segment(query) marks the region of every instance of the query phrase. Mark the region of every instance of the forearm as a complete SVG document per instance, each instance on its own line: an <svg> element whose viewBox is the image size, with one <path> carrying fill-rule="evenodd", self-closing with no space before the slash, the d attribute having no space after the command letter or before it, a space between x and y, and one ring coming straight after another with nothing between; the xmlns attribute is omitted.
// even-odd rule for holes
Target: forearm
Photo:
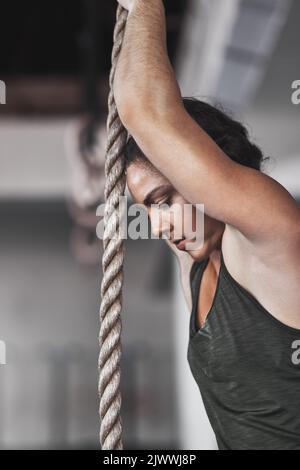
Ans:
<svg viewBox="0 0 300 470"><path fill-rule="evenodd" d="M114 94L117 106L120 114L130 106L143 108L147 107L149 111L164 111L175 105L181 104L181 94L173 70L168 57L166 39L166 26L164 6L162 0L136 0L133 8L128 17L122 48L118 61L114 82Z"/></svg>

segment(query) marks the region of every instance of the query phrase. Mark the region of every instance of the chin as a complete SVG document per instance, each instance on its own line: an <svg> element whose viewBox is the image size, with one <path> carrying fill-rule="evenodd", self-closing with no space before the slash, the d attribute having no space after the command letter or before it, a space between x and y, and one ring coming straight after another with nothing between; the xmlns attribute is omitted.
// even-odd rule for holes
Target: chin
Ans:
<svg viewBox="0 0 300 470"><path fill-rule="evenodd" d="M203 260L208 258L213 250L213 248L209 240L206 240L198 249L192 250L186 250L187 253L196 261L203 261Z"/></svg>
<svg viewBox="0 0 300 470"><path fill-rule="evenodd" d="M187 253L196 261L201 261L205 259L206 258L206 254L205 250L199 249L197 250L186 250Z"/></svg>

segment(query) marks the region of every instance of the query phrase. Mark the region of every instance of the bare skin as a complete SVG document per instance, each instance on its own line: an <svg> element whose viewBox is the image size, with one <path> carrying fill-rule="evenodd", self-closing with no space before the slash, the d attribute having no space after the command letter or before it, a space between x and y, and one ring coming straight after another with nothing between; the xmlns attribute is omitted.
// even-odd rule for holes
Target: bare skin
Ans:
<svg viewBox="0 0 300 470"><path fill-rule="evenodd" d="M200 293L201 299L199 303L199 321L202 325L210 308L216 283L216 271L218 271L220 266L220 252L221 242L225 226L222 222L216 221L205 214L204 229L204 244L197 249L192 251L183 250L182 251L177 248L174 237L174 225L179 221L172 219L170 225L170 219L165 210L161 211L161 218L155 217L154 210L151 204L157 205L167 203L170 208L168 212L172 211L172 207L176 204L182 205L188 202L180 195L164 176L160 174L154 169L152 170L139 163L135 163L130 165L127 171L127 182L128 188L135 202L144 206L148 213L151 223L152 232L157 236L161 237L170 229L170 239L165 239L168 245L176 256L180 266L182 287L189 310L192 306L189 278L191 267L194 261L210 258L209 262L204 274ZM184 230L183 223L183 237L188 240L192 238L191 234ZM193 212L192 219L196 216ZM193 221L190 226L194 226ZM183 222L180 219L179 224Z"/></svg>
<svg viewBox="0 0 300 470"><path fill-rule="evenodd" d="M285 324L300 330L300 209L289 193L273 179L257 171L240 165L232 161L185 111L178 85L167 55L164 6L161 0L120 0L121 4L130 10L122 49L115 74L114 91L118 110L123 123L157 171L156 176L145 173L133 164L128 170L128 186L135 200L142 203L150 191L164 184L169 184L169 190L177 200L205 204L205 246L194 252L178 254L182 270L183 285L187 286L189 270L193 261L209 257L209 263L202 279L198 316L202 325L213 298L219 270L220 248L222 251L227 268L236 281L251 293L272 315ZM159 231L163 234L164 228L160 226ZM191 294L186 293L187 301Z"/></svg>

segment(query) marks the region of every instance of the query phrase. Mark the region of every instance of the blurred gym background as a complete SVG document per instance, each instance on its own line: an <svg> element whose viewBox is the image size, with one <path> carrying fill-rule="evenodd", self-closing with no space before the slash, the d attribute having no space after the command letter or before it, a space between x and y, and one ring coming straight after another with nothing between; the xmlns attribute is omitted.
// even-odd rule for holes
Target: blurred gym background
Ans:
<svg viewBox="0 0 300 470"><path fill-rule="evenodd" d="M98 427L97 366L102 244L95 238L95 208L103 199L103 171L109 70L116 5L114 0L35 1L19 2L12 0L1 4L0 57L0 79L6 83L6 104L0 104L0 337L7 345L7 365L0 367L0 449L98 449ZM300 78L300 1L293 0L166 0L169 54L184 96L193 96L221 104L248 125L252 136L270 158L265 170L281 182L295 197L300 199L300 138L299 127L300 107L291 103L292 82ZM135 241L127 240L126 246L125 283L124 287L122 379L124 436L126 449L214 449L215 441L204 412L197 387L193 380L186 361L189 315L179 288L177 265L163 240Z"/></svg>

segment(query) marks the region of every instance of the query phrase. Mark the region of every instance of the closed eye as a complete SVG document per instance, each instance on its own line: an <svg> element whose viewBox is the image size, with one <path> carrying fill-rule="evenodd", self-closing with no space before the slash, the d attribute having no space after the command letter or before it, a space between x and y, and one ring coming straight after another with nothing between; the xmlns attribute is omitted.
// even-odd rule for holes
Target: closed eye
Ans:
<svg viewBox="0 0 300 470"><path fill-rule="evenodd" d="M168 198L164 200L157 203L158 207L160 207L165 204L168 204L169 205L171 199L170 198L169 196Z"/></svg>

